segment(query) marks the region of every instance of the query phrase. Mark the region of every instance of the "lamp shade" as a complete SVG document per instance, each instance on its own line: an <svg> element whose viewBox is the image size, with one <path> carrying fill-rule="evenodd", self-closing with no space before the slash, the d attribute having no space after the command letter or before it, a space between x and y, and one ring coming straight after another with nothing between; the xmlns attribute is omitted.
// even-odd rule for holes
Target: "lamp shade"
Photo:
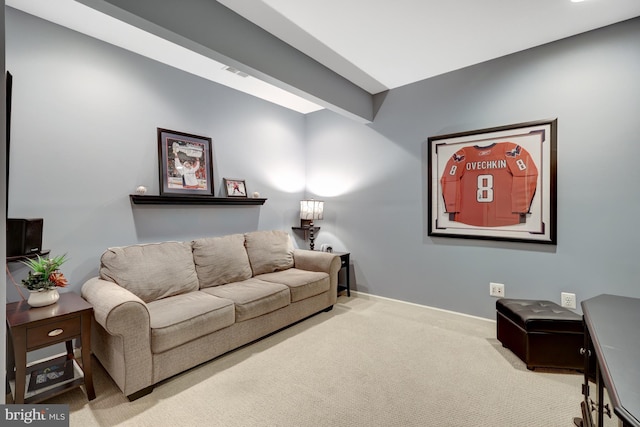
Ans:
<svg viewBox="0 0 640 427"><path fill-rule="evenodd" d="M305 220L319 220L323 219L323 214L324 202L322 201L312 199L310 200L304 200L300 201L300 219Z"/></svg>

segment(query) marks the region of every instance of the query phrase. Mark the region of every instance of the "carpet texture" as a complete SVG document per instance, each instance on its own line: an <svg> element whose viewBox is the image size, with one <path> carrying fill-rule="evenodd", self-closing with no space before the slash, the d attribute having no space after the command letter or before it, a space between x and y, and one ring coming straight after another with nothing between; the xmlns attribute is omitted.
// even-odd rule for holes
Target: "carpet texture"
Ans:
<svg viewBox="0 0 640 427"><path fill-rule="evenodd" d="M331 312L320 314L250 345L246 346L159 384L151 394L129 403L98 363L94 362L94 378L97 398L89 403L80 388L51 399L49 403L70 403L71 427L104 426L249 426L468 426L569 427L580 414L582 376L578 374L529 371L519 359L496 340L495 322L359 294L350 298L342 295Z"/></svg>

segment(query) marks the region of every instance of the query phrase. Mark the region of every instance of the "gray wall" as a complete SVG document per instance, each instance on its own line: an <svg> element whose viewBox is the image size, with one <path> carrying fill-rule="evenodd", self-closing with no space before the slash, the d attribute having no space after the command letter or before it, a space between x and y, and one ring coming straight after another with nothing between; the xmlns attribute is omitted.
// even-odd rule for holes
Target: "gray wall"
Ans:
<svg viewBox="0 0 640 427"><path fill-rule="evenodd" d="M296 224L300 199L304 193L305 161L305 116L169 67L7 7L6 62L14 77L9 217L44 217L44 247L50 249L52 255L67 253L70 260L62 269L77 293L83 282L97 273L100 255L107 247L142 242L181 240L261 229L289 230ZM150 194L159 194L156 127L209 136L213 139L215 193L220 194L222 177L245 179L250 194L256 191L269 200L262 206L189 206L183 207L130 205L129 196L138 185L147 185ZM12 263L11 270L17 283L26 275L26 268ZM7 299L16 301L20 296L10 281L7 286Z"/></svg>
<svg viewBox="0 0 640 427"><path fill-rule="evenodd" d="M351 250L358 290L370 293L494 319L495 299L488 295L489 281L505 283L507 297L548 299L560 303L560 291L575 292L579 301L603 293L640 297L638 250L640 231L634 220L640 216L640 200L638 196L640 145L640 18L399 88L389 93L372 126L361 126L324 110L308 116L308 190L325 199L326 218L317 244L332 243L335 248ZM426 140L431 136L551 118L558 118L558 246L427 237Z"/></svg>
<svg viewBox="0 0 640 427"><path fill-rule="evenodd" d="M305 192L326 200L325 215L317 244L327 243L352 253L354 286L361 291L493 319L495 299L488 296L489 281L505 283L507 297L558 299L561 291L576 292L579 301L604 292L640 297L635 247L640 233L632 222L640 209L635 183L640 182L634 160L638 153L640 73L640 23L638 19L393 90L387 96L373 124L366 126L325 110L305 117L7 8L7 67L14 75L14 100L10 216L45 218L44 246L71 258L64 270L77 292L84 281L96 273L100 254L108 246L275 228L286 230L297 223L298 201ZM431 135L558 117L558 246L436 238L426 237L426 140ZM250 192L257 191L269 199L263 207L132 207L127 196L141 183L158 193L156 126L213 137L216 191L223 177L245 178ZM15 288L7 286L7 298L17 299ZM25 270L12 266L17 281Z"/></svg>

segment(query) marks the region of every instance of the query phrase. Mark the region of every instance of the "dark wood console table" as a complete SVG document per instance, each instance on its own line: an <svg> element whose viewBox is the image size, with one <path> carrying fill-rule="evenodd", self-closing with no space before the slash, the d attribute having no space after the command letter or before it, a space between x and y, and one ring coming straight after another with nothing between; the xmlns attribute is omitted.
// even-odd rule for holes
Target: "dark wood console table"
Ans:
<svg viewBox="0 0 640 427"><path fill-rule="evenodd" d="M574 423L578 426L590 427L595 426L602 427L605 414L611 417L611 408L604 406L604 390L606 390L615 415L619 421L619 425L625 427L640 427L640 331L640 299L605 294L583 301L581 304L584 315L585 333L585 346L583 350L585 357L585 378L583 386L582 419L575 419ZM589 358L595 358L596 362L595 382L596 390L595 402L590 396L589 378L594 378L594 373L589 371ZM594 423L591 412L595 410L596 422Z"/></svg>

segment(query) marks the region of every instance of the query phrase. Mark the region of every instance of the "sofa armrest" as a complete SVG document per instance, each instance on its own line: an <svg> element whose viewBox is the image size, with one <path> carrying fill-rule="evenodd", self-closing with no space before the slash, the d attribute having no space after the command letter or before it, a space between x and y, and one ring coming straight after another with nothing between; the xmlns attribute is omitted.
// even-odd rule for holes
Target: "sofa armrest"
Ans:
<svg viewBox="0 0 640 427"><path fill-rule="evenodd" d="M95 320L111 335L125 335L136 334L140 338L147 337L147 342L150 335L150 318L146 304L138 297L126 289L112 282L95 277L89 280L82 286L81 296L93 305ZM146 334L141 334L140 331L146 331ZM131 328L133 322L136 328Z"/></svg>
<svg viewBox="0 0 640 427"><path fill-rule="evenodd" d="M337 292L338 274L341 268L341 261L339 256L328 252L315 251L300 249L294 249L294 267L302 270L324 272L328 273L330 278L330 286L334 294Z"/></svg>
<svg viewBox="0 0 640 427"><path fill-rule="evenodd" d="M88 280L82 287L81 296L93 305L95 322L98 329L92 335L92 347L93 351L119 387L128 396L153 384L150 316L147 306L142 300L126 289L112 282L96 277Z"/></svg>

